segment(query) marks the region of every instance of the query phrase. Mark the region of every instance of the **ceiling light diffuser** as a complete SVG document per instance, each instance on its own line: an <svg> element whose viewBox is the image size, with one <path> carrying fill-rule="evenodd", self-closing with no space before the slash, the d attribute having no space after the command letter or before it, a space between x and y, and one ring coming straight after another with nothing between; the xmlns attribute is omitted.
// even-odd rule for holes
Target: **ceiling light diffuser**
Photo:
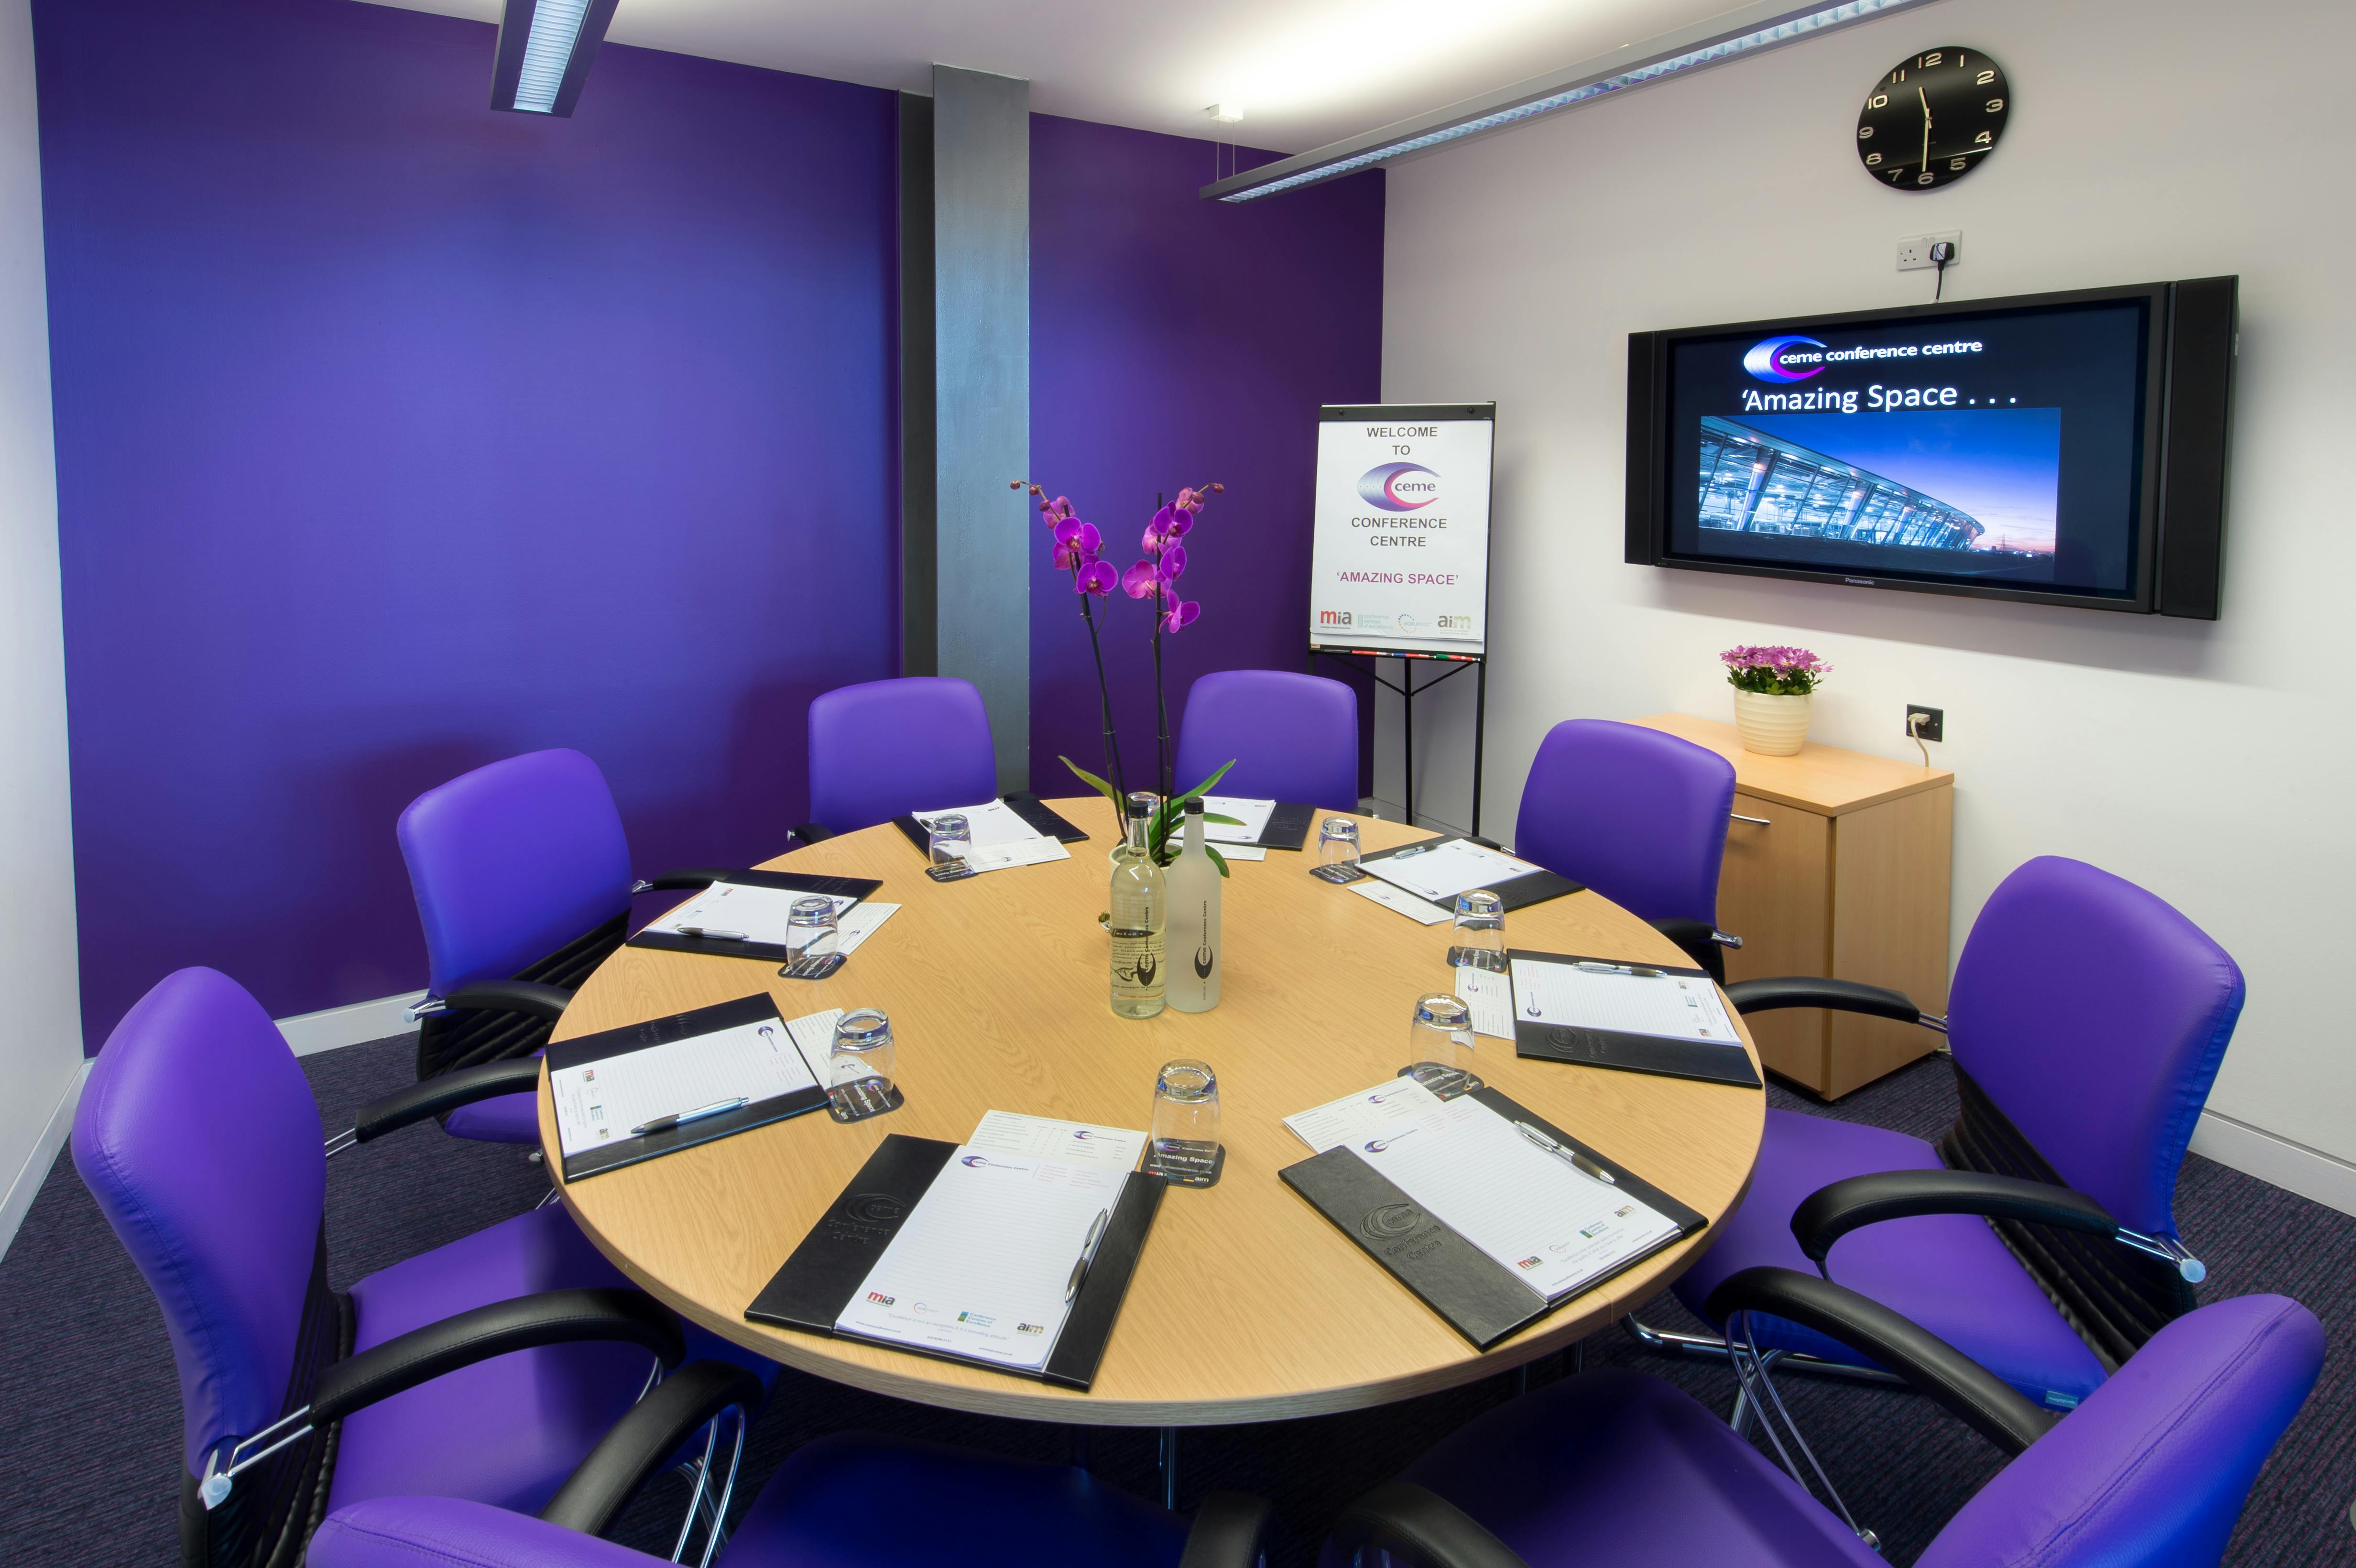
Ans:
<svg viewBox="0 0 2356 1568"><path fill-rule="evenodd" d="M617 0L507 0L497 45L491 105L496 110L569 117L573 112L586 75L616 8Z"/></svg>

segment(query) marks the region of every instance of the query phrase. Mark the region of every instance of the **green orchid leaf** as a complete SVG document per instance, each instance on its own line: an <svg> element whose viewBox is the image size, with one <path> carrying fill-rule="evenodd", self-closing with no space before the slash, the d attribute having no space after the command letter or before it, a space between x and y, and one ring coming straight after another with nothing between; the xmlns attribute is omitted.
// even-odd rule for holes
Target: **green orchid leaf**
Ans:
<svg viewBox="0 0 2356 1568"><path fill-rule="evenodd" d="M1205 848L1206 853L1218 868L1222 877L1226 879L1230 874L1227 861L1215 848L1206 844Z"/></svg>

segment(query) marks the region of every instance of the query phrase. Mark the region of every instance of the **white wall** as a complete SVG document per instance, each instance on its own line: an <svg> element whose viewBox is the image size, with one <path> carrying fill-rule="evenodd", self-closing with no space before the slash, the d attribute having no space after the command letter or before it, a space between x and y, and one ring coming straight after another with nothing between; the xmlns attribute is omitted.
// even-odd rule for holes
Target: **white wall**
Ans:
<svg viewBox="0 0 2356 1568"><path fill-rule="evenodd" d="M2005 873L2040 852L2078 856L2152 888L2203 926L2244 965L2251 997L2197 1147L2356 1209L2356 1058L2343 966L2356 925L2356 507L2348 484L2356 413L2356 121L2333 82L2356 47L2356 6L2285 0L2222 6L2182 0L1953 0L1618 97L1393 167L1388 178L1384 396L1406 401L1497 399L1500 413L1485 828L1508 836L1530 757L1553 721L1676 710L1731 719L1716 651L1737 642L1801 642L1837 667L1817 706L1816 740L1912 759L1901 723L1910 699L1944 708L1948 740L1933 752L1957 774L1954 943ZM1622 563L1625 336L1630 331L1927 302L1931 274L1894 272L1894 241L1935 228L1965 233L1947 293L1961 298L2239 272L2244 324L2224 609L2215 624L1664 571ZM2003 144L1982 170L1950 189L1913 196L1877 187L1853 154L1855 115L1869 84L1903 57L1942 44L1988 51L2008 71L2016 99ZM1472 691L1463 679L1419 706L1419 784L1436 816L1464 822ZM1378 738L1378 795L1398 799L1396 718Z"/></svg>
<svg viewBox="0 0 2356 1568"><path fill-rule="evenodd" d="M57 516L34 75L27 0L0 0L0 997L7 1011L0 1032L0 1249L5 1249L64 1135L81 1067L60 610Z"/></svg>

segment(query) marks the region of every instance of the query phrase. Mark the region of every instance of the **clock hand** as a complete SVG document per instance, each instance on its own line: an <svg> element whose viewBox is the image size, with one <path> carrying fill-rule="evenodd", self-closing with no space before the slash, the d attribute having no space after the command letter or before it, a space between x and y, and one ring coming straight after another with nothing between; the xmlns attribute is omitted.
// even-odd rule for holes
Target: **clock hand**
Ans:
<svg viewBox="0 0 2356 1568"><path fill-rule="evenodd" d="M1929 165L1932 120L1925 91L1918 87L1918 98L1922 102L1923 116L1923 133L1922 164L1923 171L1927 173Z"/></svg>

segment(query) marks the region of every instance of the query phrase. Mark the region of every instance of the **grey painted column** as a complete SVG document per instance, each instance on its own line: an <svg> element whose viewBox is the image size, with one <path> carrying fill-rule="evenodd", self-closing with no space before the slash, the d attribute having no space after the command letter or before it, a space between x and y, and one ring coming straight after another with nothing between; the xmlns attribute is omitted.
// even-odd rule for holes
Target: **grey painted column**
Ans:
<svg viewBox="0 0 2356 1568"><path fill-rule="evenodd" d="M1009 488L1029 467L1029 115L1027 81L936 65L933 104L935 442L934 615L937 672L972 680L983 696L994 734L1001 791L1029 787L1029 589L1033 514L1025 496Z"/></svg>

